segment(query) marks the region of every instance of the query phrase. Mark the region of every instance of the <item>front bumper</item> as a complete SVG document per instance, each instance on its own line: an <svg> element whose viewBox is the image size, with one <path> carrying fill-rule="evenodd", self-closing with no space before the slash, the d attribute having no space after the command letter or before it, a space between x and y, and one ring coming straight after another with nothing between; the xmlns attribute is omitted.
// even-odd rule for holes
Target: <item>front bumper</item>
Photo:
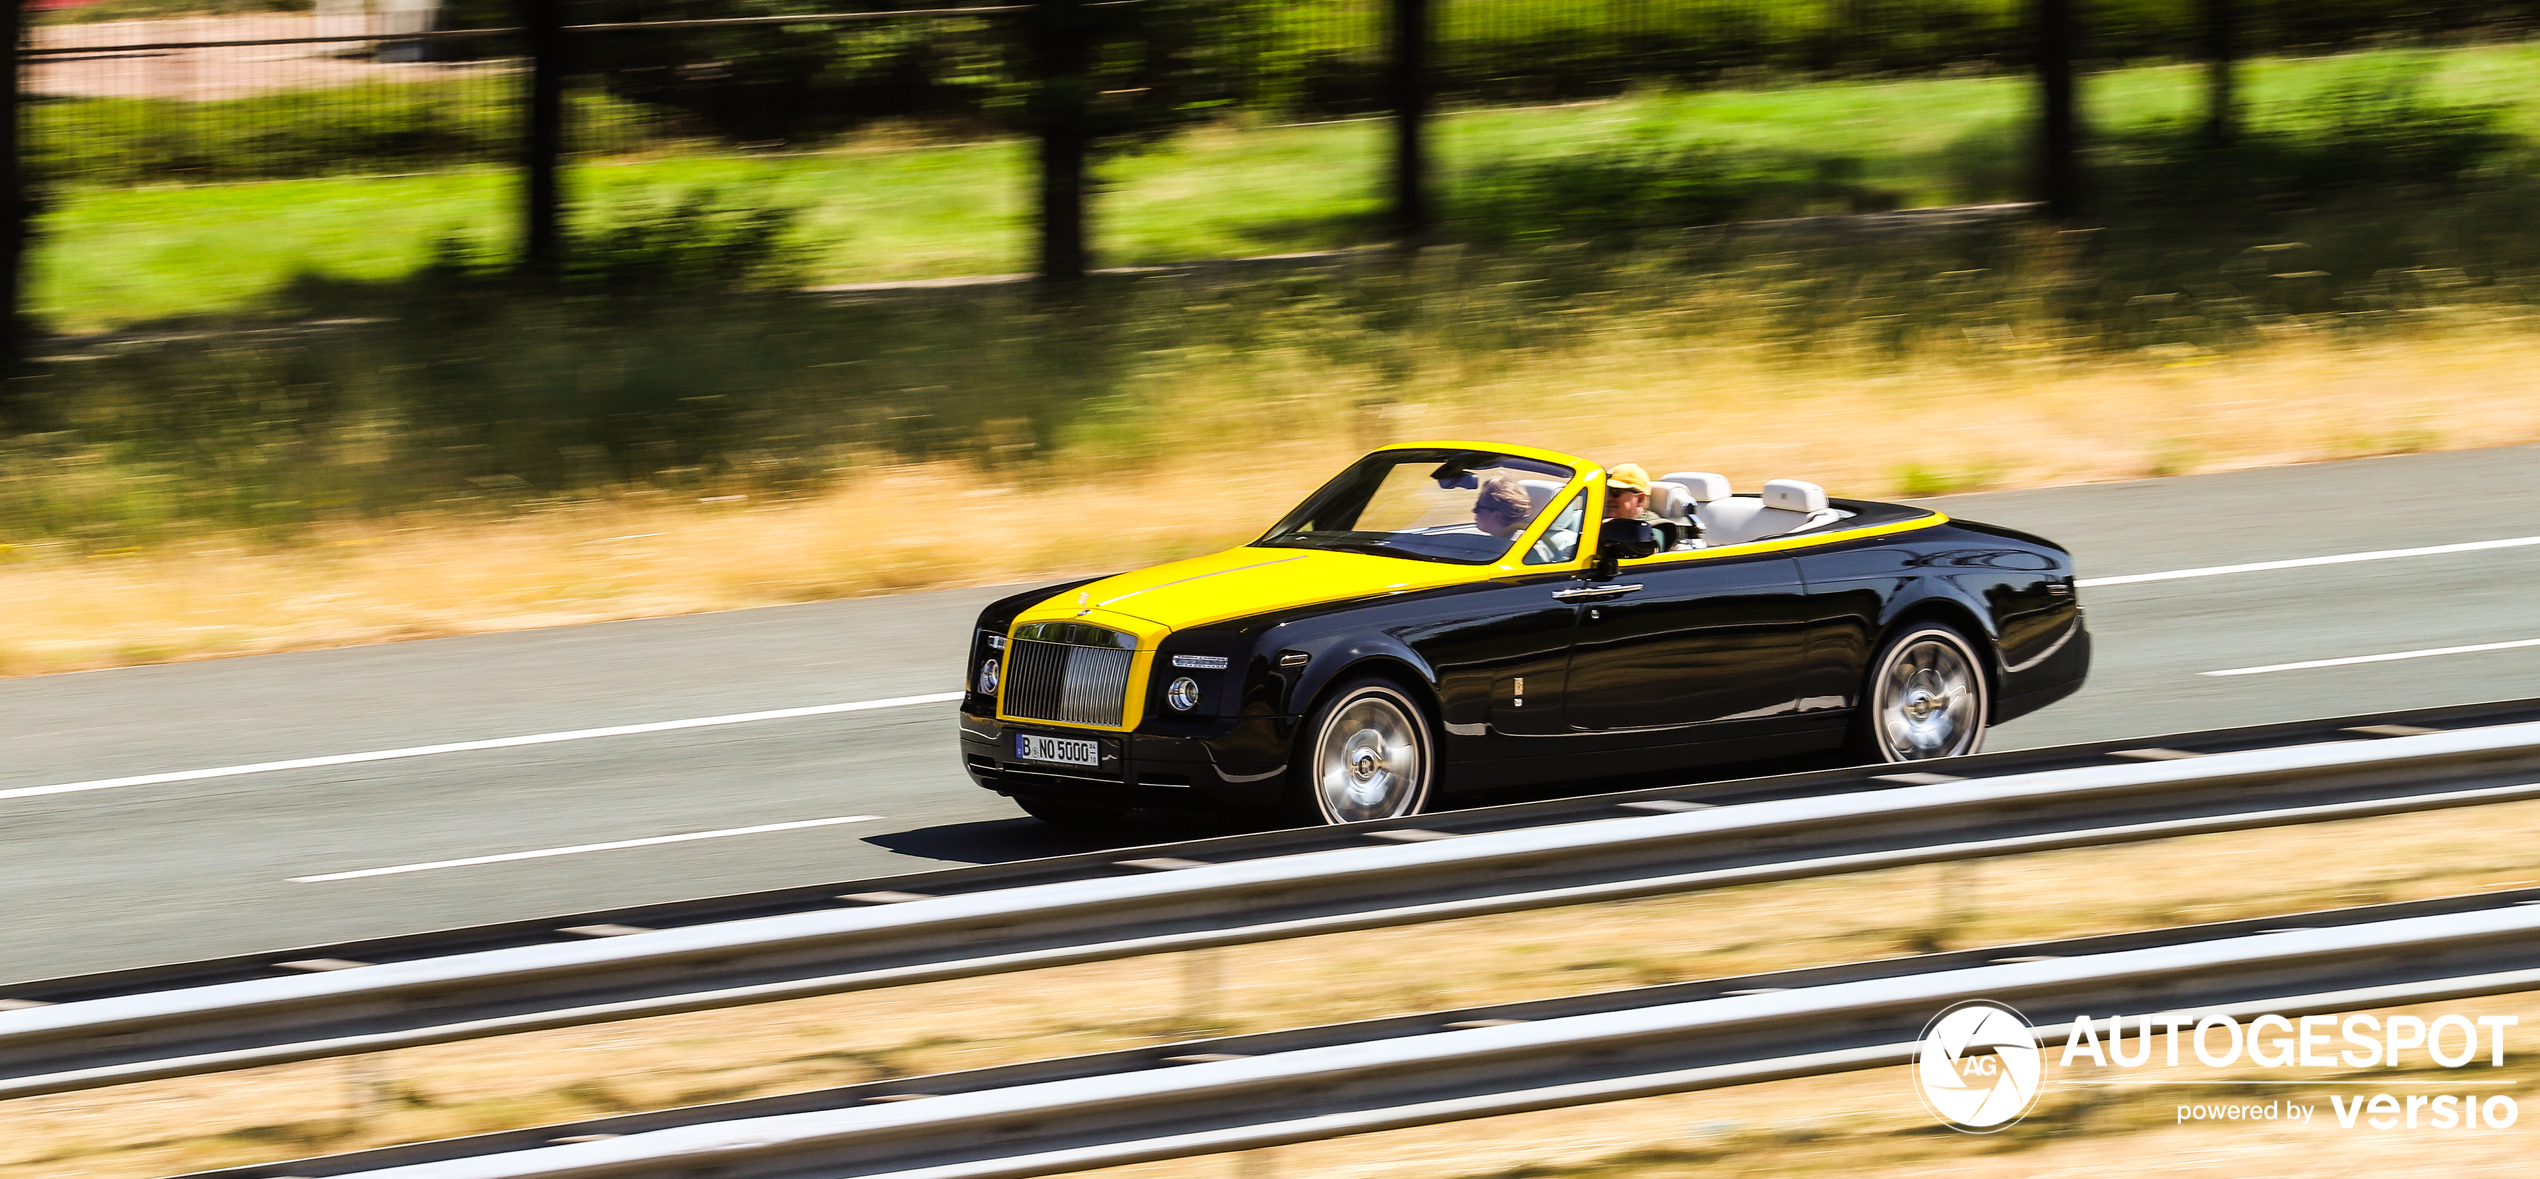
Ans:
<svg viewBox="0 0 2540 1179"><path fill-rule="evenodd" d="M1099 732L1054 725L1005 722L966 701L960 717L962 760L974 783L999 793L1084 805L1126 805L1154 809L1199 810L1254 809L1276 805L1282 795L1297 724L1295 717L1243 717L1171 724L1172 731ZM1019 759L1014 738L1019 733L1094 740L1102 751L1100 767L1061 765ZM1167 725L1151 722L1145 729L1158 731Z"/></svg>

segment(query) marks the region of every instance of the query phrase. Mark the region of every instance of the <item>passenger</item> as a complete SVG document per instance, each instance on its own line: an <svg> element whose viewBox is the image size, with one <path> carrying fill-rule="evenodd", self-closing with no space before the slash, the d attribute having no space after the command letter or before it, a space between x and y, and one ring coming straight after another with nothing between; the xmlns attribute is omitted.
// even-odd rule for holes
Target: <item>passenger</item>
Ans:
<svg viewBox="0 0 2540 1179"><path fill-rule="evenodd" d="M1485 535L1503 538L1512 537L1524 528L1533 511L1531 498L1517 481L1504 476L1492 478L1482 486L1473 507L1474 526Z"/></svg>

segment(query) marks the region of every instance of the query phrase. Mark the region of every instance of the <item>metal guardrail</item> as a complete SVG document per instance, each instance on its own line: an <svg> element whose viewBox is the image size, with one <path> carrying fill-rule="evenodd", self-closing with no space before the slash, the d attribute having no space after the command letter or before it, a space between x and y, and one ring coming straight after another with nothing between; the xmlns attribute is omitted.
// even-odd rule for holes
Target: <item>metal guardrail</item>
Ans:
<svg viewBox="0 0 2540 1179"><path fill-rule="evenodd" d="M1038 1175L1901 1063L1911 1057L1923 1023L1950 1003L1973 998L2013 1004L2037 1020L2040 1043L2056 1045L2076 1016L2120 1011L2292 1016L2540 989L2540 888L1800 970L1163 1046L594 1121L206 1173L196 1179L367 1176L379 1179L502 1179L713 1175L726 1179L820 1176L968 1179Z"/></svg>
<svg viewBox="0 0 2540 1179"><path fill-rule="evenodd" d="M1431 839L1394 826L1376 833L1412 841L1227 863L1145 858L1121 862L1136 874L885 903L404 962L350 968L0 1011L0 1098L423 1044L1139 955L1898 866L2249 828L2540 798L2540 722L2468 730L2185 758L2175 750L2140 751L2153 760L1703 809L1672 799L1605 800L1658 813Z"/></svg>

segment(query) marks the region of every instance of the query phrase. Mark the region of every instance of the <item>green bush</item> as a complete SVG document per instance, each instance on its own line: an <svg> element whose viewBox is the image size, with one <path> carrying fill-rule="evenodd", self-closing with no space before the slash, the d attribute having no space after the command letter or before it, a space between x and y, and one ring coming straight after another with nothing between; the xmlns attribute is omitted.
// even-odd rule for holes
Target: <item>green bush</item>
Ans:
<svg viewBox="0 0 2540 1179"><path fill-rule="evenodd" d="M521 275L510 257L479 250L454 237L437 242L434 260L409 280L385 284L347 283L304 277L283 293L283 302L323 314L329 302L429 291L431 303L460 303L476 295L502 295L516 290L563 299L659 302L793 288L801 283L802 249L788 237L801 210L731 205L709 186L669 200L641 200L585 214L584 224L567 227L562 250L564 270L552 279ZM410 314L419 309L410 304L393 310Z"/></svg>
<svg viewBox="0 0 2540 1179"><path fill-rule="evenodd" d="M1859 181L1860 162L1838 157L1810 158L1702 144L1675 144L1648 137L1624 147L1489 163L1454 179L1449 220L1474 240L1501 242L1529 239L1627 240L1645 232L1814 213L1871 211L1895 207L1896 196Z"/></svg>
<svg viewBox="0 0 2540 1179"><path fill-rule="evenodd" d="M36 174L59 183L114 184L234 181L423 170L467 163L508 162L518 157L521 131L516 77L499 75L476 79L383 83L293 91L206 102L127 98L46 99L31 105L25 139ZM571 95L568 116L574 150L599 153L629 151L668 129L624 102L588 91Z"/></svg>

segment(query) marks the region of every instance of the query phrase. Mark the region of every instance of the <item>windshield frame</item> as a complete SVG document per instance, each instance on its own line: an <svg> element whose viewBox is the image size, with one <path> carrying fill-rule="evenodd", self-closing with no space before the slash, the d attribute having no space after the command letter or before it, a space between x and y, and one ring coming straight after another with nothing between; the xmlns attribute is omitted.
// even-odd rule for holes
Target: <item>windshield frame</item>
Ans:
<svg viewBox="0 0 2540 1179"><path fill-rule="evenodd" d="M1376 451L1352 463L1307 497L1256 540L1249 547L1350 552L1366 555L1468 566L1502 564L1529 547L1591 468L1583 464L1488 448L1489 447L1409 447ZM1502 465L1564 480L1562 487L1496 555L1472 558L1417 551L1383 542L1398 533L1332 529L1305 532L1305 525L1316 520L1347 517L1353 524L1396 468L1425 464L1444 470L1460 467L1469 470ZM1331 537L1326 541L1306 539L1315 536Z"/></svg>

